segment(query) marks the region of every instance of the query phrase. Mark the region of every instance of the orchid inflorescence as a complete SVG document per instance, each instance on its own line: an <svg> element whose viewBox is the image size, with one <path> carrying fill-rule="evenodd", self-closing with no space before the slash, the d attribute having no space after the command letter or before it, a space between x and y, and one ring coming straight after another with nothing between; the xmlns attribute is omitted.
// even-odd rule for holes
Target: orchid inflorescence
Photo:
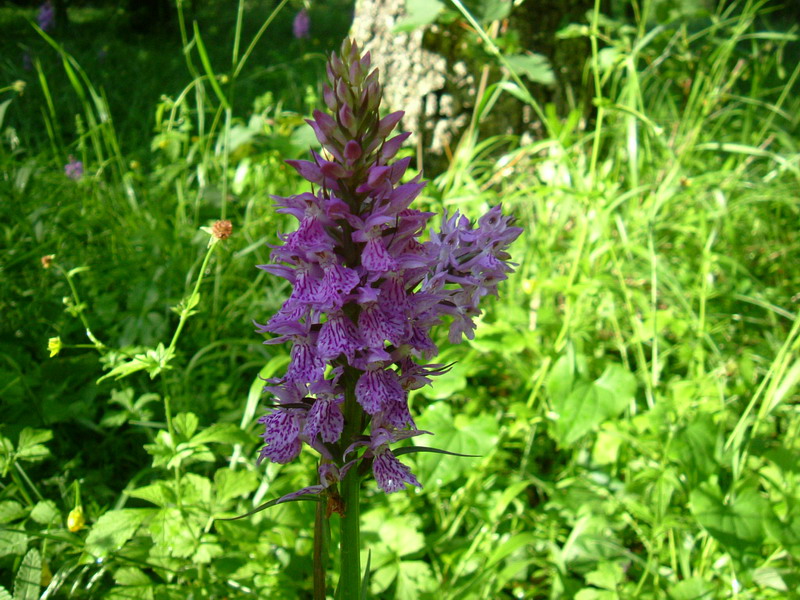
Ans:
<svg viewBox="0 0 800 600"><path fill-rule="evenodd" d="M409 133L389 136L404 114L401 110L380 118L381 89L376 68L370 72L370 53L361 56L357 43L345 40L338 55L334 52L327 65L328 83L323 89L324 102L331 113L315 110L309 122L322 146L322 153L311 151L313 160L286 161L312 184L312 191L276 200L279 212L293 215L300 223L294 232L279 236L284 244L272 247L271 263L258 268L288 280L293 290L279 311L257 330L278 335L265 344L291 343L290 363L284 377L269 380L265 389L277 399L272 411L259 420L265 427L260 458L283 464L297 458L304 442L320 454L319 483L281 499L321 492L336 483L358 462L360 472L371 468L379 487L389 494L420 482L389 448L397 442L426 432L418 430L408 407L408 391L420 388L448 369L447 365L427 363L439 351L431 336L432 328L449 320L449 339L452 344L473 336L481 298L494 292L512 269L506 250L522 231L495 205L475 225L459 213L444 216L439 232L431 230L428 242L420 239L434 213L408 208L425 186L419 175L401 184L411 158L391 162Z"/></svg>

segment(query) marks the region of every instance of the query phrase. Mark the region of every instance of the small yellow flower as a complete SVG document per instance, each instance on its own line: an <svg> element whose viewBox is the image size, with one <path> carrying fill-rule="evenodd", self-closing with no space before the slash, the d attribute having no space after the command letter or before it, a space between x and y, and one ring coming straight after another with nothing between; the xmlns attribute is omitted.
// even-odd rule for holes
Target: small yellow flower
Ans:
<svg viewBox="0 0 800 600"><path fill-rule="evenodd" d="M24 92L26 86L26 82L22 80L17 80L13 82L11 87L18 93L21 94Z"/></svg>
<svg viewBox="0 0 800 600"><path fill-rule="evenodd" d="M49 338L47 347L51 358L57 355L61 351L62 347L62 343L59 336L55 337Z"/></svg>
<svg viewBox="0 0 800 600"><path fill-rule="evenodd" d="M76 507L69 513L67 521L68 530L73 533L80 531L85 526L85 519L82 506L80 505Z"/></svg>
<svg viewBox="0 0 800 600"><path fill-rule="evenodd" d="M51 267L55 257L54 253L49 255L45 255L41 257L41 262L42 266L44 269L48 269Z"/></svg>

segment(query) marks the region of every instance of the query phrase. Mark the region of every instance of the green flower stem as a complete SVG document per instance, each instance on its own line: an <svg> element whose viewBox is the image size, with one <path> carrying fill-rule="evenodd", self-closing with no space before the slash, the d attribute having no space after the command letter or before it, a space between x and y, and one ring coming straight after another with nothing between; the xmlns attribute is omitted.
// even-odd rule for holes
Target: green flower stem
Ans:
<svg viewBox="0 0 800 600"><path fill-rule="evenodd" d="M199 289L203 279L203 275L207 267L209 261L219 240L212 239L205 256L191 295L181 310L179 323L176 329L167 351L167 355L174 351L180 334L188 318L197 302L192 301L199 297Z"/></svg>
<svg viewBox="0 0 800 600"><path fill-rule="evenodd" d="M360 486L361 480L356 468L351 468L341 482L341 498L344 512L340 520L340 546L341 570L336 596L337 600L356 600L360 597L361 578L360 555ZM344 404L345 428L342 436L342 440L351 440L362 432L363 410L356 400L355 389L359 371L347 367L344 376L345 397Z"/></svg>
<svg viewBox="0 0 800 600"><path fill-rule="evenodd" d="M81 308L81 301L76 287L72 279L72 273L65 271L60 265L56 264L54 266L60 271L67 281L71 291L77 314L83 325L87 336L93 344L92 347L100 351L106 347L93 333L90 328L89 324Z"/></svg>
<svg viewBox="0 0 800 600"><path fill-rule="evenodd" d="M324 501L316 502L315 514L313 561L313 596L314 600L326 600L327 596L326 591L327 534L328 520L326 516L326 504Z"/></svg>
<svg viewBox="0 0 800 600"><path fill-rule="evenodd" d="M352 468L341 482L341 493L344 509L344 513L340 521L340 544L341 570L338 588L337 600L355 600L359 599L361 578L360 557L360 479L356 468Z"/></svg>

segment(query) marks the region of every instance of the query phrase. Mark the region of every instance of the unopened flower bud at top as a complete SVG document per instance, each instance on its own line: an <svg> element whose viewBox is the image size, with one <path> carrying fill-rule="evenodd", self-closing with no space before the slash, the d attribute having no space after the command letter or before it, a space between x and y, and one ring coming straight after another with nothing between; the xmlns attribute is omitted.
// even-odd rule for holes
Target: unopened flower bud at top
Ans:
<svg viewBox="0 0 800 600"><path fill-rule="evenodd" d="M219 240L224 240L230 237L232 233L232 225L231 221L227 220L217 220L212 227L212 236Z"/></svg>
<svg viewBox="0 0 800 600"><path fill-rule="evenodd" d="M85 515L82 506L79 505L72 509L69 514L67 520L67 527L70 532L75 533L81 530L85 525Z"/></svg>

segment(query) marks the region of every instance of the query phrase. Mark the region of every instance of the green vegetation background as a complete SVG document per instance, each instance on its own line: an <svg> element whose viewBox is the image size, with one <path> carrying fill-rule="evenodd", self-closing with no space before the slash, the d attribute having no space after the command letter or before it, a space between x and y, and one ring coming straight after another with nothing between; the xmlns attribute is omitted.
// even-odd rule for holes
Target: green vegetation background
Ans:
<svg viewBox="0 0 800 600"><path fill-rule="evenodd" d="M502 93L528 104L543 122L542 137L485 135L478 126L463 136L448 170L430 182L420 203L435 210L457 208L474 217L501 200L526 230L512 250L519 267L486 311L475 340L443 351L440 362L457 361L456 368L411 399L419 427L437 432L430 444L481 459L424 454L409 460L425 489L386 496L367 486L363 523L375 598L460 598L696 599L797 597L800 521L798 392L800 353L798 230L800 175L797 25L775 3L739 1L704 10L698 2L643 1L565 25L558 35L590 41L583 74L591 110L557 111L539 104L489 36L490 22L471 23L456 5L449 10L498 79L475 104L476 124ZM287 286L255 269L290 221L272 212L270 194L297 194L304 184L281 161L304 155L314 140L303 120L318 104L325 54L337 46L349 27L351 5L333 2L311 6L312 38L293 40L290 23L298 6L211 2L147 35L129 30L123 9L72 6L69 26L48 36L34 30L34 8L0 7L0 404L0 598L310 598L313 508L304 503L280 505L240 521L214 523L310 483L314 467L310 454L297 464L256 466L258 417L266 411L260 380L284 369L287 349L263 346L251 327L280 307ZM233 221L233 236L210 251L202 228L223 217ZM86 169L78 182L64 175L71 156ZM64 346L56 356L47 355L51 337ZM40 259L55 254L48 270Z"/></svg>

